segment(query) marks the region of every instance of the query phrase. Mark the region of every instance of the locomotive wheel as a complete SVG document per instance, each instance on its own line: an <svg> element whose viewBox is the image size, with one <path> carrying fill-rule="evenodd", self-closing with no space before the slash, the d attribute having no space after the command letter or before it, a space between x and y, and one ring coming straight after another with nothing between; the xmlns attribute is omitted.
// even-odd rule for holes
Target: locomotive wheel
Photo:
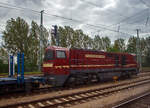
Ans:
<svg viewBox="0 0 150 108"><path fill-rule="evenodd" d="M70 75L66 81L65 80L64 87L72 87L80 85L89 84L97 82L100 82L100 78L99 78L98 74L90 74L86 73L88 74L82 74L74 75Z"/></svg>
<svg viewBox="0 0 150 108"><path fill-rule="evenodd" d="M74 87L75 85L75 77L71 75L70 75L66 81L65 80L64 87Z"/></svg>

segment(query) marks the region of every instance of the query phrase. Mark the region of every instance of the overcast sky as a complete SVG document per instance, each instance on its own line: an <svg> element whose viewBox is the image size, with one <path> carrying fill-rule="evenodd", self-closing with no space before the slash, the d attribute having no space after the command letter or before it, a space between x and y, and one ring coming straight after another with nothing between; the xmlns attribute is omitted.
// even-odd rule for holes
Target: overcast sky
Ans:
<svg viewBox="0 0 150 108"><path fill-rule="evenodd" d="M113 40L114 40L121 37L121 38L128 39L131 35L135 35L136 33L136 28L141 29L141 33L140 36L148 36L149 34L150 22L149 18L149 14L150 12L148 7L150 3L150 0L3 0L1 1L0 2L0 31L4 30L4 26L5 26L7 20L11 18L15 18L19 16L23 18L30 24L32 20L36 21L39 25L40 23L40 14L36 12L31 11L30 9L38 11L44 10L44 26L48 29L50 29L52 25L56 24L60 26L70 26L76 29L82 29L85 33L90 35L91 37L97 34L99 34L102 36L108 36ZM78 20L82 22L78 22L67 20L66 20L62 18L51 16L52 15L56 15L75 20ZM25 8L29 8L27 9L22 9L24 10L16 9L12 9L12 6L15 6ZM95 27L87 25L87 24L91 24L96 26L98 27ZM120 33L115 32L113 31L118 31L118 28Z"/></svg>

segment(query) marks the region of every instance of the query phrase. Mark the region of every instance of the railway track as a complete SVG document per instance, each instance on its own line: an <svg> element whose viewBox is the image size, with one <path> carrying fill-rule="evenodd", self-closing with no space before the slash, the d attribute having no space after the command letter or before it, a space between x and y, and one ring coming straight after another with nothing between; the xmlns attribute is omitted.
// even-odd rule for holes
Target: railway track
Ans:
<svg viewBox="0 0 150 108"><path fill-rule="evenodd" d="M150 102L149 99L150 99L150 92L147 92L148 93L143 94L133 98L129 99L129 100L125 101L117 105L113 106L112 108L131 108L130 106L133 105L132 107L135 107L136 108L138 107L138 108L146 108L147 105L147 108L150 108L150 103L149 103ZM142 103L142 100L141 103L138 101L143 99L144 100L144 103ZM139 106L135 106L137 102ZM145 99L145 98L148 98L148 99ZM145 101L147 101L146 103ZM141 104L144 104L144 105ZM149 102L148 101L149 101ZM143 107L142 107L143 106Z"/></svg>
<svg viewBox="0 0 150 108"><path fill-rule="evenodd" d="M149 78L147 79L136 81L135 81L128 83L121 84L113 86L106 87L104 88L100 88L89 90L77 92L75 93L62 95L48 98L37 100L32 101L28 102L24 102L15 104L7 105L8 106L3 106L3 108L42 108L40 107L44 108L48 108L61 107L66 107L74 105L79 103L86 102L87 102L92 99L93 101L93 99L97 99L101 98L105 96L105 97L114 93L116 93L123 90L135 87L141 85L145 84L150 83L150 79Z"/></svg>
<svg viewBox="0 0 150 108"><path fill-rule="evenodd" d="M29 93L25 93L21 91L17 92L4 94L0 94L0 99L9 99L11 94L12 99L13 98L15 98L27 96L33 96L39 94L43 94L51 92L55 92L60 91L71 89L76 89L85 87L89 87L94 85L105 84L103 83L94 83L92 84L84 85L80 85L76 87L69 88L57 87L58 88L54 87L46 87L35 90L33 90L33 91ZM136 79L138 80L139 76L141 79L143 77L144 78L146 76L150 76L150 73L144 72L142 73L137 77L133 79L137 80ZM125 82L123 84L127 83L129 82ZM122 80L125 81L127 80Z"/></svg>
<svg viewBox="0 0 150 108"><path fill-rule="evenodd" d="M146 75L150 75L150 72L143 72L138 75L141 76L141 77Z"/></svg>

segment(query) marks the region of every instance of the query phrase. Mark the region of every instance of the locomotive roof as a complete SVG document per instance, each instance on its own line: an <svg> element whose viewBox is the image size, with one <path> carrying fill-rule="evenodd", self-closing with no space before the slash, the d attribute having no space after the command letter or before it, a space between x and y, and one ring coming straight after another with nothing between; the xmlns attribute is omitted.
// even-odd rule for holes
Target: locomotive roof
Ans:
<svg viewBox="0 0 150 108"><path fill-rule="evenodd" d="M132 54L118 52L108 52L97 50L89 49L75 48L68 48L57 46L49 46L45 49L61 50L70 50L68 49L73 50L79 50L88 51L97 52L106 53L113 54L126 55L130 55Z"/></svg>
<svg viewBox="0 0 150 108"><path fill-rule="evenodd" d="M76 48L70 48L73 50L82 50L87 51L98 52L107 53L114 54L127 55L131 55L131 54L119 52L107 52L98 50L88 49Z"/></svg>
<svg viewBox="0 0 150 108"><path fill-rule="evenodd" d="M62 50L68 50L68 48L55 46L49 46L45 49L49 49Z"/></svg>

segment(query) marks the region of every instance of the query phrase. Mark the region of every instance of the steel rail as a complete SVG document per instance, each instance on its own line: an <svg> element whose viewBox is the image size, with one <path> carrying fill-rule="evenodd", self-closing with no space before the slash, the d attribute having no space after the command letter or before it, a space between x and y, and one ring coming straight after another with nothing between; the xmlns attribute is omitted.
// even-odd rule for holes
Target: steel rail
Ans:
<svg viewBox="0 0 150 108"><path fill-rule="evenodd" d="M49 98L38 100L28 102L24 102L16 104L5 106L3 106L3 108L7 108L7 107L11 108L18 107L22 108L25 107L29 107L30 104L30 108L32 105L32 108L36 108L40 107L45 108L49 107L64 106L66 104L68 104L81 101L82 100L86 100L90 98L102 96L106 96L110 94L115 93L119 91L134 87L145 84L150 83L150 79L148 79L141 82L137 81L136 81L129 84L121 85L122 86L109 87L105 89L97 89L84 91L70 94L63 95L61 96L57 96ZM49 104L42 104L46 102L49 102ZM69 99L69 97L72 97L72 99Z"/></svg>

